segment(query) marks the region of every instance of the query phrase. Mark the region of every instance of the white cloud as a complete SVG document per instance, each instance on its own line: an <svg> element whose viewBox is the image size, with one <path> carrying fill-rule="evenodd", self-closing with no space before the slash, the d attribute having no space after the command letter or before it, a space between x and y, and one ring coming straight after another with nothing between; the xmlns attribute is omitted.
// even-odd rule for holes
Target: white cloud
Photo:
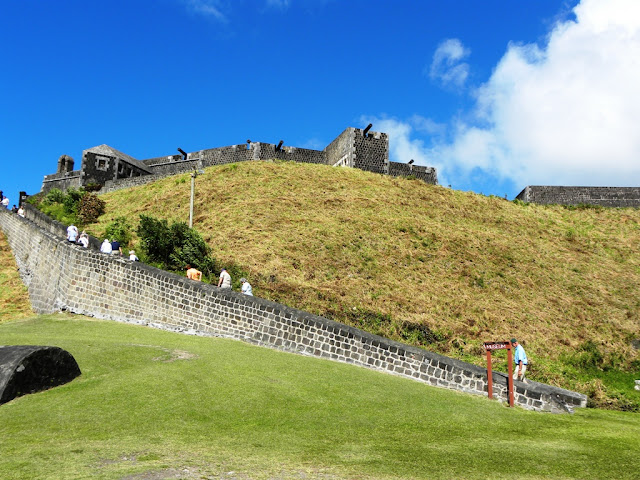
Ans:
<svg viewBox="0 0 640 480"><path fill-rule="evenodd" d="M477 166L510 178L522 184L613 185L640 185L640 97L637 93L640 79L640 3L635 0L583 0L574 10L576 20L557 23L544 47L511 44L488 82L478 90L475 120L459 127L453 144L442 150L450 160L467 167Z"/></svg>
<svg viewBox="0 0 640 480"><path fill-rule="evenodd" d="M469 74L469 65L461 61L470 55L470 50L464 47L460 40L456 39L447 39L441 43L435 51L429 71L430 78L439 82L444 86L453 86L459 88L463 86L467 79Z"/></svg>
<svg viewBox="0 0 640 480"><path fill-rule="evenodd" d="M478 178L478 172L496 182L511 182L521 187L528 185L583 185L640 186L640 94L640 0L583 0L574 8L575 20L560 21L554 25L544 45L511 43L488 81L476 90L474 109L447 124L447 134L432 136L428 143L416 138L421 132L416 118L405 121L387 120L386 126L399 140L389 139L395 161L407 161L410 155L421 156L422 163L438 167L442 185L449 179L459 184L462 179ZM464 58L459 49L451 48L452 54L442 58Z"/></svg>
<svg viewBox="0 0 640 480"><path fill-rule="evenodd" d="M226 22L227 18L222 10L221 2L218 0L183 0L183 2L189 11L195 14L213 18L219 21Z"/></svg>

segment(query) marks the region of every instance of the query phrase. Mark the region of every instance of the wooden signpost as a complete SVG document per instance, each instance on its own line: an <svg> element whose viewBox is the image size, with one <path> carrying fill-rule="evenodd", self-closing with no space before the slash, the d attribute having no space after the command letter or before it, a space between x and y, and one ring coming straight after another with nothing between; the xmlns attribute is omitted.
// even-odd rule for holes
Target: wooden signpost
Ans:
<svg viewBox="0 0 640 480"><path fill-rule="evenodd" d="M488 381L487 379L488 397L493 400L493 384L492 375L491 352L494 350L507 349L508 365L508 375L507 379L508 391L508 399L510 408L514 406L513 371L513 362L512 355L511 344L508 340L507 342L484 342L484 346L487 356L487 369Z"/></svg>

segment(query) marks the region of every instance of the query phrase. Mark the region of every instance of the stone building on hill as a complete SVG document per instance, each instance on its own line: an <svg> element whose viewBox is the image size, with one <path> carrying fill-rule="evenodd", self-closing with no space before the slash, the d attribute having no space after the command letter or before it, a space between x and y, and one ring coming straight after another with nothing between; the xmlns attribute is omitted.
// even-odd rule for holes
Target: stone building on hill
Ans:
<svg viewBox="0 0 640 480"><path fill-rule="evenodd" d="M138 160L108 145L101 145L83 151L80 169L73 170L74 160L66 155L59 157L57 173L44 176L41 192L46 192L54 188L64 190L71 187L99 186L103 192L146 183L165 176L188 172L209 166L246 161L270 160L275 159L355 168L387 175L417 178L429 184L437 184L436 168L412 165L412 161L402 163L389 161L389 142L387 133L372 132L370 124L365 130L351 127L346 129L323 150L316 150L285 146L281 140L278 144L248 141L244 144L187 152L178 149L181 154Z"/></svg>

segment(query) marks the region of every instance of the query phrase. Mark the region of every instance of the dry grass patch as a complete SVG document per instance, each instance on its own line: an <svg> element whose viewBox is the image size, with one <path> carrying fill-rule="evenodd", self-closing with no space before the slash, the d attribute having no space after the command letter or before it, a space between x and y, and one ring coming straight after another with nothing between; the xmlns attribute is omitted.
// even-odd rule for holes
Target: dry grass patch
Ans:
<svg viewBox="0 0 640 480"><path fill-rule="evenodd" d="M257 295L329 317L394 338L483 364L481 342L517 336L525 342L540 379L570 385L570 381L544 363L557 360L588 342L596 342L609 363L629 365L639 357L630 340L640 337L640 211L636 209L568 209L557 206L520 205L500 199L427 185L419 181L377 175L357 170L284 162L249 162L209 168L196 180L195 226L213 249L213 256L228 264L234 263L246 271ZM140 213L176 221L188 219L189 175L178 175L148 185L103 195L107 203L107 214L91 229L100 235L108 222L122 214L137 222Z"/></svg>
<svg viewBox="0 0 640 480"><path fill-rule="evenodd" d="M5 235L0 231L0 323L8 319L15 318L22 318L33 314L30 304L26 287L20 279L14 257L9 246Z"/></svg>

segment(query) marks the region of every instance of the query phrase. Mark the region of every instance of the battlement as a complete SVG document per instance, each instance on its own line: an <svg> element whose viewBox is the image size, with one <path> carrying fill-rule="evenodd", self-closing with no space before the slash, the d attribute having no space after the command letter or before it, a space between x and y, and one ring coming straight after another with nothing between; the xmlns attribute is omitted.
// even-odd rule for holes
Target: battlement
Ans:
<svg viewBox="0 0 640 480"><path fill-rule="evenodd" d="M522 201L540 204L579 205L581 204L592 205L597 205L607 207L640 207L640 187L596 187L574 186L528 186L515 198Z"/></svg>
<svg viewBox="0 0 640 480"><path fill-rule="evenodd" d="M64 190L68 188L97 184L102 186L101 192L111 191L136 185L141 185L163 177L188 172L205 167L247 161L265 161L274 159L352 168L394 176L412 176L433 185L437 184L437 176L434 168L409 165L389 161L389 139L386 133L370 131L371 125L364 129L350 127L346 129L323 150L315 150L269 143L247 141L247 143L182 153L182 155L170 155L138 160L107 145L103 145L84 150L80 170L69 171L73 166L73 159L65 155L59 158L58 173L45 176L41 191L46 192L53 188Z"/></svg>

